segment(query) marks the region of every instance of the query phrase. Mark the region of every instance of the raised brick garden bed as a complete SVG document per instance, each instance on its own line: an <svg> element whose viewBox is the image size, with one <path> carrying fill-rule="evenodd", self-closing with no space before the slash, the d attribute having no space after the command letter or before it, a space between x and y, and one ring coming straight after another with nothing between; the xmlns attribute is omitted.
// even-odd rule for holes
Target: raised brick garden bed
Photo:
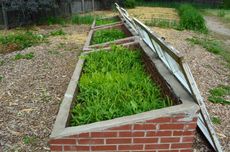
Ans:
<svg viewBox="0 0 230 152"><path fill-rule="evenodd" d="M140 42L140 45L130 46L131 47L137 47L141 48L142 54L142 60L148 73L150 74L151 78L159 84L164 94L168 96L173 100L175 105L173 106L132 115L104 121L83 125L71 127L69 126L70 110L73 105L77 92L77 84L84 66L84 58L80 58L78 62L72 78L69 85L62 103L51 135L49 144L50 144L51 151L176 151L191 151L199 110L199 106L194 101L192 97L185 90L182 86L168 70L161 61L160 59L156 58L144 43ZM84 53L81 55L85 55L88 53Z"/></svg>

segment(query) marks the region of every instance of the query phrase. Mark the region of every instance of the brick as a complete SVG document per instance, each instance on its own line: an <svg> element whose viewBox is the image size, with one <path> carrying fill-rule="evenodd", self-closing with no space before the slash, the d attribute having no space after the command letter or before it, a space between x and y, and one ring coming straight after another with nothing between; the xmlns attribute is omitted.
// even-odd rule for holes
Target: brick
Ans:
<svg viewBox="0 0 230 152"><path fill-rule="evenodd" d="M78 142L80 144L104 144L104 139L79 139Z"/></svg>
<svg viewBox="0 0 230 152"><path fill-rule="evenodd" d="M194 137L183 137L182 140L182 142L186 142L193 143Z"/></svg>
<svg viewBox="0 0 230 152"><path fill-rule="evenodd" d="M50 150L53 151L62 151L62 146L50 146Z"/></svg>
<svg viewBox="0 0 230 152"><path fill-rule="evenodd" d="M123 138L117 139L118 138L114 139L106 139L106 144L120 144L131 143L131 138Z"/></svg>
<svg viewBox="0 0 230 152"><path fill-rule="evenodd" d="M150 145L145 145L145 149L147 150L148 149L155 149L159 150L160 149L169 149L169 146L171 145L167 144L148 144Z"/></svg>
<svg viewBox="0 0 230 152"><path fill-rule="evenodd" d="M132 126L130 125L125 125L116 127L114 127L107 130L131 130L132 128Z"/></svg>
<svg viewBox="0 0 230 152"><path fill-rule="evenodd" d="M178 144L180 143L176 143L171 145L171 149L185 148L192 148L192 143L182 143Z"/></svg>
<svg viewBox="0 0 230 152"><path fill-rule="evenodd" d="M180 130L184 128L184 125L182 124L161 124L160 126L160 130Z"/></svg>
<svg viewBox="0 0 230 152"><path fill-rule="evenodd" d="M178 150L160 150L157 152L181 152Z"/></svg>
<svg viewBox="0 0 230 152"><path fill-rule="evenodd" d="M176 137L172 138L161 138L160 141L162 143L171 143L180 142L180 138L179 137Z"/></svg>
<svg viewBox="0 0 230 152"><path fill-rule="evenodd" d="M141 145L119 145L118 148L118 150L143 150L143 147L145 146Z"/></svg>
<svg viewBox="0 0 230 152"><path fill-rule="evenodd" d="M173 131L173 136L193 136L195 133L195 131Z"/></svg>
<svg viewBox="0 0 230 152"><path fill-rule="evenodd" d="M197 118L193 118L192 122L197 123L198 118L196 117Z"/></svg>
<svg viewBox="0 0 230 152"><path fill-rule="evenodd" d="M108 150L116 150L116 145L108 145L110 146L106 145L104 146L91 146L91 150L93 151L97 151Z"/></svg>
<svg viewBox="0 0 230 152"><path fill-rule="evenodd" d="M197 124L196 123L192 123L190 124L186 124L185 126L185 130L195 130L197 126Z"/></svg>
<svg viewBox="0 0 230 152"><path fill-rule="evenodd" d="M117 132L92 132L91 135L91 137L117 137Z"/></svg>
<svg viewBox="0 0 230 152"><path fill-rule="evenodd" d="M119 137L144 137L145 132L119 132Z"/></svg>
<svg viewBox="0 0 230 152"><path fill-rule="evenodd" d="M182 149L184 150L180 150L180 152L192 152L192 149Z"/></svg>
<svg viewBox="0 0 230 152"><path fill-rule="evenodd" d="M134 126L134 130L152 130L156 129L156 125L154 124L135 124Z"/></svg>
<svg viewBox="0 0 230 152"><path fill-rule="evenodd" d="M90 147L88 146L64 146L64 151L89 151L90 149Z"/></svg>
<svg viewBox="0 0 230 152"><path fill-rule="evenodd" d="M148 137L153 136L172 136L172 131L148 131L146 136Z"/></svg>
<svg viewBox="0 0 230 152"><path fill-rule="evenodd" d="M155 119L151 120L146 121L148 122L155 123L164 123L171 122L171 118L167 117L163 117Z"/></svg>
<svg viewBox="0 0 230 152"><path fill-rule="evenodd" d="M90 134L88 133L82 133L77 136L82 137L86 137L84 138L89 137L90 137Z"/></svg>
<svg viewBox="0 0 230 152"><path fill-rule="evenodd" d="M74 139L56 139L52 140L48 143L51 144L60 144L65 145L72 144L76 144L76 140Z"/></svg>
<svg viewBox="0 0 230 152"><path fill-rule="evenodd" d="M158 138L134 138L133 141L135 143L157 143L158 142Z"/></svg>

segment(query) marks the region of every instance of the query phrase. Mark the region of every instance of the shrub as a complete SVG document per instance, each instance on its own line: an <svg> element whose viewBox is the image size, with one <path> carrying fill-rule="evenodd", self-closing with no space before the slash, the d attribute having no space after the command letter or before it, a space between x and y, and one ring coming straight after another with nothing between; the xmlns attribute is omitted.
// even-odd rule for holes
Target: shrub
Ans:
<svg viewBox="0 0 230 152"><path fill-rule="evenodd" d="M228 0L223 0L224 2L224 8L230 8L230 1Z"/></svg>
<svg viewBox="0 0 230 152"><path fill-rule="evenodd" d="M133 51L126 48L115 46L117 47L113 47L111 51L107 52L102 51L89 54L86 58L85 64L83 68L83 73L80 79L79 84L79 93L77 97L77 102L75 106L71 111L72 115L71 124L73 126L92 123L98 121L107 120L115 118L139 113L172 105L171 101L166 98L162 98L161 92L159 88L150 78L145 72L144 68L141 61L141 53L138 51Z"/></svg>
<svg viewBox="0 0 230 152"><path fill-rule="evenodd" d="M124 6L127 8L135 8L136 4L136 1L134 0L125 0L124 2Z"/></svg>
<svg viewBox="0 0 230 152"><path fill-rule="evenodd" d="M118 29L105 29L103 30L97 30L94 34L93 33L92 44L99 44L112 41L123 38L127 37L126 36L125 34L122 30Z"/></svg>
<svg viewBox="0 0 230 152"><path fill-rule="evenodd" d="M192 5L188 4L182 4L178 9L180 17L180 26L185 29L193 30L203 32L207 32L207 28L205 24L205 21L203 17L198 10L193 7Z"/></svg>
<svg viewBox="0 0 230 152"><path fill-rule="evenodd" d="M56 24L65 25L66 24L66 20L62 18L58 17L45 17L47 18L43 18L38 22L41 24L45 24L52 25Z"/></svg>
<svg viewBox="0 0 230 152"><path fill-rule="evenodd" d="M82 16L78 15L74 15L76 16L73 16L71 20L72 20L72 24L79 24L77 25L84 24L89 25L93 23L94 19L94 16L90 15L86 15Z"/></svg>

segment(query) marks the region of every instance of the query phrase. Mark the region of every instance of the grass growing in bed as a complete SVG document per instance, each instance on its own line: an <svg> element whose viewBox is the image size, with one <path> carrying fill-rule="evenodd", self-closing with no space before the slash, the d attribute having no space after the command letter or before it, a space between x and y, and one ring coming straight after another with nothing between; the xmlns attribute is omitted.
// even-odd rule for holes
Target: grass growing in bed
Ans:
<svg viewBox="0 0 230 152"><path fill-rule="evenodd" d="M109 24L115 23L119 21L117 18L111 18L109 19L97 19L96 22L96 26L104 25Z"/></svg>
<svg viewBox="0 0 230 152"><path fill-rule="evenodd" d="M92 42L92 44L99 44L112 41L124 38L126 37L125 33L122 30L118 29L105 29L101 30L97 30L93 35Z"/></svg>
<svg viewBox="0 0 230 152"><path fill-rule="evenodd" d="M107 52L102 51L89 54L86 58L85 64L83 68L83 73L80 79L79 86L79 93L77 97L77 102L75 106L71 111L72 115L71 124L73 126L87 124L104 120L107 120L115 118L139 113L172 105L172 101L167 98L162 98L160 89L150 78L148 74L144 70L144 68L140 58L141 58L140 52L136 51L131 51L126 48L118 46L114 46L111 51Z"/></svg>

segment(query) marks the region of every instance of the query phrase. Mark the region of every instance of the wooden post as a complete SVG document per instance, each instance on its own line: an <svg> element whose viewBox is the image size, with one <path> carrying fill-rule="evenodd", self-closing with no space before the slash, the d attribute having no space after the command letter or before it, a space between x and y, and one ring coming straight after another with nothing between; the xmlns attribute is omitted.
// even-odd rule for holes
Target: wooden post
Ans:
<svg viewBox="0 0 230 152"><path fill-rule="evenodd" d="M82 11L84 14L85 10L85 5L84 0L82 0Z"/></svg>
<svg viewBox="0 0 230 152"><path fill-rule="evenodd" d="M2 12L3 16L4 28L7 29L8 29L8 20L7 15L3 2L2 3Z"/></svg>
<svg viewBox="0 0 230 152"><path fill-rule="evenodd" d="M95 2L96 1L92 0L92 5L93 13L95 10Z"/></svg>

